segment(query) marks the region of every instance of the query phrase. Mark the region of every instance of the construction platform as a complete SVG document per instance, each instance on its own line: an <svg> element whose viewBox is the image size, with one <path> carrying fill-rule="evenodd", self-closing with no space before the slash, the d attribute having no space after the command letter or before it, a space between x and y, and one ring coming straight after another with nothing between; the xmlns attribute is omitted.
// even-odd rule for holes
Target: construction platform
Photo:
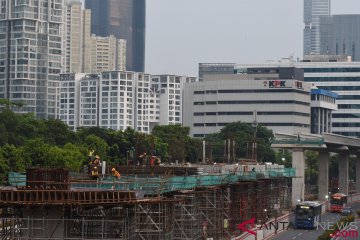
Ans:
<svg viewBox="0 0 360 240"><path fill-rule="evenodd" d="M1 225L0 236L6 239L83 239L163 240L202 239L230 239L230 237L242 233L235 227L240 223L254 217L259 224L279 214L284 210L291 208L290 195L291 179L296 171L277 165L226 165L222 166L210 165L201 166L178 166L138 167L130 166L123 169L121 180L114 181L113 177L103 176L102 180L96 181L84 180L84 175L69 173L64 169L32 169L25 176L15 174L21 181L13 179L9 182L17 186L0 188ZM181 172L187 173L181 176Z"/></svg>

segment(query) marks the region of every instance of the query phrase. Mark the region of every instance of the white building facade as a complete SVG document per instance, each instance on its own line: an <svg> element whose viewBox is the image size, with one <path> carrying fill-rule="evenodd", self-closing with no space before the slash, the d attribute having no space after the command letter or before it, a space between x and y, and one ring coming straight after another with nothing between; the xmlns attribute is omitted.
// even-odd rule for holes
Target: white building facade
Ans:
<svg viewBox="0 0 360 240"><path fill-rule="evenodd" d="M112 71L108 72L103 72L100 74L99 99L99 127L117 130L124 130L129 127L145 133L149 133L148 110L148 91L151 78L149 74L139 73L124 71Z"/></svg>
<svg viewBox="0 0 360 240"><path fill-rule="evenodd" d="M91 11L82 9L82 2L78 0L67 1L66 10L66 21L65 30L66 48L66 53L65 72L68 73L74 73L72 72L81 73L85 72L89 69L85 69L90 59L90 55L91 43L90 39L91 25Z"/></svg>
<svg viewBox="0 0 360 240"><path fill-rule="evenodd" d="M244 67L248 68L252 68L261 66L266 67L295 67L304 71L304 82L311 85L311 87L330 91L336 94L336 103L337 107L333 106L328 106L331 111L331 132L337 134L348 136L360 136L360 105L358 104L360 97L360 62L352 62L351 57L343 56L336 56L315 55L311 56L305 56L305 60L301 62L288 61L284 61L276 63L262 64L243 64L235 66L235 73Z"/></svg>
<svg viewBox="0 0 360 240"><path fill-rule="evenodd" d="M184 118L183 125L191 127L191 136L196 137L203 137L208 134L217 132L227 124L232 122L239 121L252 123L253 119L253 112L257 111L257 122L261 125L270 128L275 132L296 133L301 132L310 133L310 85L303 82L303 73L295 68L281 68L273 66L264 67L260 66L249 68L242 66L238 68L238 74L228 75L204 75L203 82L190 83L185 85L184 94Z"/></svg>
<svg viewBox="0 0 360 240"><path fill-rule="evenodd" d="M195 82L198 80L194 77L183 76L177 75L166 74L162 75L153 75L152 78L151 88L152 90L151 92L153 96L156 95L156 104L152 110L150 115L154 114L158 115L158 121L160 125L169 125L182 124L182 115L183 109L182 105L183 101L183 88L185 83Z"/></svg>
<svg viewBox="0 0 360 240"><path fill-rule="evenodd" d="M337 110L332 111L332 133L348 136L360 136L360 106L359 102L360 98L360 62L295 62L293 65L304 70L304 81L310 83L320 89L331 91L337 94Z"/></svg>
<svg viewBox="0 0 360 240"><path fill-rule="evenodd" d="M18 1L2 0L0 4L0 98L10 99L10 101L23 103L25 105L18 111L23 112L33 112L37 117L46 118L57 118L57 108L56 104L59 75L62 69L62 62L63 58L62 51L63 17L64 0L53 0L50 4L46 4L42 1Z"/></svg>
<svg viewBox="0 0 360 240"><path fill-rule="evenodd" d="M99 73L103 71L109 71L120 70L124 71L126 67L126 40L122 39L116 39L112 34L108 37L100 37L93 34L91 37L91 62L90 67L91 65L90 72L93 73Z"/></svg>

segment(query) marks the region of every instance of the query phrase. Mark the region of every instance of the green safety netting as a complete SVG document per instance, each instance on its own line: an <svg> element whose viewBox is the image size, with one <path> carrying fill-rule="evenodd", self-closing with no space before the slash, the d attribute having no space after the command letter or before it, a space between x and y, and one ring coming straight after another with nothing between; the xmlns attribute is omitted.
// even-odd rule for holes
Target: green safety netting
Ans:
<svg viewBox="0 0 360 240"><path fill-rule="evenodd" d="M276 169L267 169L263 171L255 171L220 174L208 174L184 176L161 177L145 176L123 175L121 179L115 180L110 175L97 182L91 181L87 181L71 182L70 185L72 189L100 189L104 190L108 189L119 190L143 190L146 195L159 194L173 191L184 190L188 190L201 187L216 186L235 183L240 181L244 181L261 179L283 177L295 177L295 169L291 168L280 168ZM9 184L12 186L26 186L26 175L18 173L9 173Z"/></svg>

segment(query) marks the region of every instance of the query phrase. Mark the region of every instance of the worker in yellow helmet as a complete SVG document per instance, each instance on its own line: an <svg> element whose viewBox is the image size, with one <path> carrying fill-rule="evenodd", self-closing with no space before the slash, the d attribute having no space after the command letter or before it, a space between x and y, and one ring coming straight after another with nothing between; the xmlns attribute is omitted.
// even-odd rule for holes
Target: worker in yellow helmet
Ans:
<svg viewBox="0 0 360 240"><path fill-rule="evenodd" d="M112 176L117 179L120 179L121 177L120 173L118 171L117 172L115 168L112 168L111 172L112 170Z"/></svg>
<svg viewBox="0 0 360 240"><path fill-rule="evenodd" d="M91 173L91 175L92 179L97 180L99 176L98 168L96 166L94 167L93 168L93 169Z"/></svg>

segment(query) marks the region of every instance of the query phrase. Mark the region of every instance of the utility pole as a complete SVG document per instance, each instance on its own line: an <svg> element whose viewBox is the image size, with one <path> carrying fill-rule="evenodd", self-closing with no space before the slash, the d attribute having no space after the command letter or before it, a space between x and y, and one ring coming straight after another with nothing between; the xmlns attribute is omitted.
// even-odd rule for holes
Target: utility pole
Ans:
<svg viewBox="0 0 360 240"><path fill-rule="evenodd" d="M206 154L205 149L206 151L205 147L206 149L206 142L204 141L202 142L203 148L202 149L203 151L202 156L203 154L202 159L202 163L205 164L206 164Z"/></svg>
<svg viewBox="0 0 360 240"><path fill-rule="evenodd" d="M252 124L253 130L253 148L252 157L255 161L256 163L257 161L257 151L256 153L257 145L257 128L258 124L257 119L257 112L255 109L253 112L253 120Z"/></svg>

